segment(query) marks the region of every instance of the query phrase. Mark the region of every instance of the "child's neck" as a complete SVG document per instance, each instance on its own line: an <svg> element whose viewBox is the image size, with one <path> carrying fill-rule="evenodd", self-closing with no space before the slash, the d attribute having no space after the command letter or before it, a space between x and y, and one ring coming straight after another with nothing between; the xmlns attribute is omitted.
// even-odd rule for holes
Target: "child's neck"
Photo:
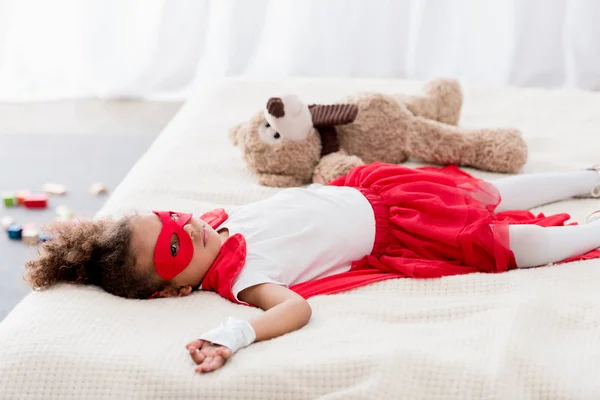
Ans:
<svg viewBox="0 0 600 400"><path fill-rule="evenodd" d="M229 230L226 228L222 228L217 231L221 238L221 243L224 243L229 237Z"/></svg>

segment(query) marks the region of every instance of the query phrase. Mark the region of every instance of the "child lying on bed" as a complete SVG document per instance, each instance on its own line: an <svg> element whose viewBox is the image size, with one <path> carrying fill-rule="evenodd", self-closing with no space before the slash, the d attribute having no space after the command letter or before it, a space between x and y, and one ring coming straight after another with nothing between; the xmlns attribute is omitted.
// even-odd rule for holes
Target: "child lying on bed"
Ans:
<svg viewBox="0 0 600 400"><path fill-rule="evenodd" d="M311 308L305 299L315 295L335 293L390 278L431 278L476 272L502 272L516 268L526 268L578 258L600 257L600 224L593 216L585 225L563 226L569 215L535 216L524 209L572 197L600 197L600 166L576 172L532 174L510 177L488 182L473 177L455 167L413 169L401 166L375 163L358 167L345 176L323 186L284 189L268 199L227 210L215 210L198 218L190 214L166 211L132 215L118 220L64 222L52 226L53 239L43 244L39 258L27 264L27 279L34 288L46 288L60 281L96 285L118 296L140 299L189 295L194 289L210 290L233 302L259 307L266 312L248 321L232 318L186 345L199 373L216 370L234 353L256 341L263 341L297 330L306 325L311 317Z"/></svg>

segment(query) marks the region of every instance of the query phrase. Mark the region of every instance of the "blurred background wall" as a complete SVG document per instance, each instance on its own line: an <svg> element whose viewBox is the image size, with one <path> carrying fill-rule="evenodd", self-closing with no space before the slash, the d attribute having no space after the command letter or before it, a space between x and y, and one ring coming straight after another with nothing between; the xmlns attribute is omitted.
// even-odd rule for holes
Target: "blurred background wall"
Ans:
<svg viewBox="0 0 600 400"><path fill-rule="evenodd" d="M261 77L359 77L425 79L440 75L452 76L468 82L498 85L534 86L552 88L561 87L600 90L600 1L588 0L94 0L0 0L0 101L21 102L88 97L105 98L132 98L150 100L183 100L195 79L230 76Z"/></svg>

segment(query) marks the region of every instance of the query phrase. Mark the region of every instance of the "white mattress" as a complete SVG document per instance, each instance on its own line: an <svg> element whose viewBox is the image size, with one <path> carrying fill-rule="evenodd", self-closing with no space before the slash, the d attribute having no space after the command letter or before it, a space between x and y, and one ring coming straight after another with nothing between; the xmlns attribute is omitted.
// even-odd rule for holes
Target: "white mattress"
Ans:
<svg viewBox="0 0 600 400"><path fill-rule="evenodd" d="M312 298L313 319L300 331L241 350L221 371L204 376L196 375L183 345L228 316L248 317L260 311L234 305L211 293L197 293L187 298L135 301L116 298L97 289L65 286L27 296L0 325L0 399L73 398L107 398L148 399L222 398L241 399L369 398L440 399L600 398L600 261L591 261L495 275L471 275L432 280L394 280L337 295ZM270 96L293 90L308 102L332 101L345 94L361 89L415 92L421 83L401 81L297 80L278 82L223 81L197 84L195 94L121 184L98 215L121 214L134 209L149 210L153 208L201 212L217 206L238 204L263 198L277 190L258 186L242 164L237 150L227 142L227 128L253 114ZM600 161L600 95L581 92L466 87L463 126L514 126L522 129L530 146L530 160L524 172L580 168ZM575 200L542 207L544 212L570 211L577 221L600 206L598 200Z"/></svg>

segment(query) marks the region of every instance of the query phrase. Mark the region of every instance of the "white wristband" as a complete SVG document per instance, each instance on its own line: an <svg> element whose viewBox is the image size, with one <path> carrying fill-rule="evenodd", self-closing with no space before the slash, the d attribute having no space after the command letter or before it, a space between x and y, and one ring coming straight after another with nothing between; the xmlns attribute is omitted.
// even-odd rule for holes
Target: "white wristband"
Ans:
<svg viewBox="0 0 600 400"><path fill-rule="evenodd" d="M227 321L216 328L209 331L202 335L199 339L227 347L234 353L243 348L251 344L255 341L256 337L255 331L248 321L229 317Z"/></svg>

